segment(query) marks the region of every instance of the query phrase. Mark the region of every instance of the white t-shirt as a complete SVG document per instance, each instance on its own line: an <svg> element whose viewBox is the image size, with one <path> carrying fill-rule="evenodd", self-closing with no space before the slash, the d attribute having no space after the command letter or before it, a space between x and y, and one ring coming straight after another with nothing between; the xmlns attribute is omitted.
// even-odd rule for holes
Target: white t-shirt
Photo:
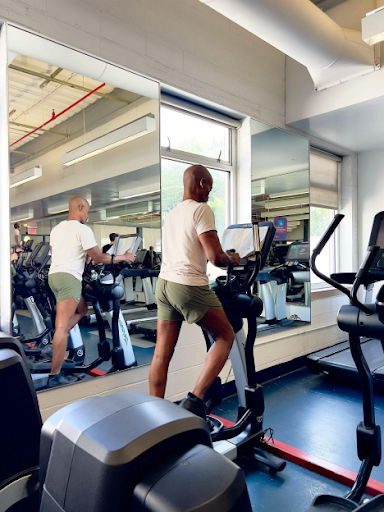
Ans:
<svg viewBox="0 0 384 512"><path fill-rule="evenodd" d="M199 203L189 198L177 205L169 214L164 224L162 234L162 261L160 277L166 280L181 284L196 286L208 285L207 266L207 257L198 237L205 232L216 230L214 214L210 207L205 203Z"/></svg>
<svg viewBox="0 0 384 512"><path fill-rule="evenodd" d="M97 246L93 232L89 227L75 220L65 221L62 222L53 228L50 235L50 245L52 250L51 263L49 274L62 272L71 274L81 282L86 256L85 251Z"/></svg>
<svg viewBox="0 0 384 512"><path fill-rule="evenodd" d="M11 237L11 246L12 246L16 245L16 241L15 237L18 236L18 243L19 245L21 240L20 237L20 230L19 230L15 228L13 230L13 235ZM12 234L12 229L11 232Z"/></svg>

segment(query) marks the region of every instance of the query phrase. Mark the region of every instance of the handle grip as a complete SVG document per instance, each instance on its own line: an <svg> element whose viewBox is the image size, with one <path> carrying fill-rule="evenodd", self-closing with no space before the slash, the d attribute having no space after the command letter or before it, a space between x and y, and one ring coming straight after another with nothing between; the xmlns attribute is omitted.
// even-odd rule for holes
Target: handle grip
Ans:
<svg viewBox="0 0 384 512"><path fill-rule="evenodd" d="M344 217L344 215L342 214L336 214L331 223L328 227L327 230L316 247L313 251L313 253L317 255L320 254L324 247L327 243Z"/></svg>

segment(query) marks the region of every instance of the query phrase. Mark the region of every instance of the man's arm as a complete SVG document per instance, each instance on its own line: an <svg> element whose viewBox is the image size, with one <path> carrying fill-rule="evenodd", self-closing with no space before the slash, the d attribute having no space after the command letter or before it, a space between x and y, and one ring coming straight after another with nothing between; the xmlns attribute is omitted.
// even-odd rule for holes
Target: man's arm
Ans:
<svg viewBox="0 0 384 512"><path fill-rule="evenodd" d="M86 252L91 259L97 264L98 263L111 264L111 255L106 253L101 252L98 246L88 249ZM137 256L135 254L131 254L130 249L122 255L117 255L114 259L114 263L125 262L133 262Z"/></svg>
<svg viewBox="0 0 384 512"><path fill-rule="evenodd" d="M223 251L221 244L216 231L209 231L199 235L199 240L203 247L208 260L214 265L220 267L228 267L230 264L237 265L239 264L240 258L237 253L231 253L229 254Z"/></svg>
<svg viewBox="0 0 384 512"><path fill-rule="evenodd" d="M19 243L19 235L15 234L15 242L17 246Z"/></svg>

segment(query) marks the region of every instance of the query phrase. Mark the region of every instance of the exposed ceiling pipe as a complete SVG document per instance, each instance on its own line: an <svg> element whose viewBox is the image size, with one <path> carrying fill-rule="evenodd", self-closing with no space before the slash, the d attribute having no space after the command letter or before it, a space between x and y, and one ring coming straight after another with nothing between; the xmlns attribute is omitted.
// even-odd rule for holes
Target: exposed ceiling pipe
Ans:
<svg viewBox="0 0 384 512"><path fill-rule="evenodd" d="M58 114L55 114L54 110L52 113L52 117L47 121L40 126L34 129L30 132L26 134L22 137L10 145L10 147L11 147L15 145L19 142L26 138L50 123L51 122L70 110L76 106L90 96L106 85L107 84L103 83L95 89L62 111Z"/></svg>
<svg viewBox="0 0 384 512"><path fill-rule="evenodd" d="M373 49L361 40L361 32L342 28L309 0L199 0L233 21L308 68L317 91L338 84L351 78L363 75L376 69Z"/></svg>

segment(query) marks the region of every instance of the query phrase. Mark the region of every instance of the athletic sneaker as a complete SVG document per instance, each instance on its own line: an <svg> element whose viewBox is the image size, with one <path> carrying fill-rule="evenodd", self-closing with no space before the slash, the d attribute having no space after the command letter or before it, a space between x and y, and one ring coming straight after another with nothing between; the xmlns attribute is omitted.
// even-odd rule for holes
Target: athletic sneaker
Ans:
<svg viewBox="0 0 384 512"><path fill-rule="evenodd" d="M179 405L183 408L191 412L205 420L206 418L206 410L204 402L199 398L192 393L188 392L187 396L181 401Z"/></svg>
<svg viewBox="0 0 384 512"><path fill-rule="evenodd" d="M78 381L77 377L72 375L68 375L63 373L58 373L60 374L53 375L49 375L47 382L46 388L48 389L51 388L64 385L71 384Z"/></svg>

